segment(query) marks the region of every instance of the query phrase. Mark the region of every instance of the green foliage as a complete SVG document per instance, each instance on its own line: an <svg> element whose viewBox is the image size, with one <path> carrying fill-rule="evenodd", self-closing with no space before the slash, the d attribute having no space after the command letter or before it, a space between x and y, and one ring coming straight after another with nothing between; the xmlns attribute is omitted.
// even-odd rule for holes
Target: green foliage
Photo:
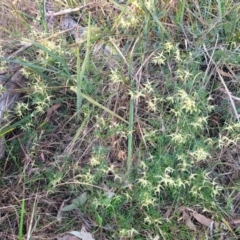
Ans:
<svg viewBox="0 0 240 240"><path fill-rule="evenodd" d="M211 61L216 62L223 72L239 74L239 57L238 51L239 21L237 17L238 10L231 7L230 1L195 1L200 4L199 8L189 1L177 1L176 6L170 5L172 1L134 0L124 3L111 0L109 9L107 5L95 14L82 10L81 23L85 24L87 33L85 37L77 47L68 43L65 36L49 38L46 23L43 19L44 31L31 31L31 52L13 60L1 57L5 62L22 65L21 73L30 81L25 89L27 93L27 100L18 102L13 111L4 115L6 124L1 130L0 135L10 139L7 150L6 164L1 164L6 173L20 174L15 180L28 195L41 193L47 199L55 199L49 205L50 210L55 214L60 205L69 197L74 200L61 211L67 212L63 220L55 225L54 234L71 230L79 226L79 216L73 215L78 207L85 219L90 219L94 234L109 239L154 239L158 235L163 239L192 239L206 237L201 231L194 232L187 226L180 210L182 206L197 211L206 211L209 217L220 221L230 215L234 204L235 191L239 189L234 181L228 180L234 185L230 187L222 177L225 173L222 167L231 165L225 157L229 155L229 149L236 154L240 139L240 125L235 121L227 98L222 96L223 89ZM27 197L21 201L19 238L22 238L24 216L29 213L24 209L31 204ZM239 93L237 79L224 79L234 96ZM33 231L39 231L49 224L54 224L55 215L45 221L36 222ZM65 1L63 4L69 7L77 7L77 1ZM3 179L0 184L8 186L7 180ZM47 200L44 199L41 203L44 209ZM5 69L5 64L1 62L1 68ZM206 51L206 46L209 51L209 57ZM57 200L57 206L52 207ZM171 207L170 213L166 214Z"/></svg>

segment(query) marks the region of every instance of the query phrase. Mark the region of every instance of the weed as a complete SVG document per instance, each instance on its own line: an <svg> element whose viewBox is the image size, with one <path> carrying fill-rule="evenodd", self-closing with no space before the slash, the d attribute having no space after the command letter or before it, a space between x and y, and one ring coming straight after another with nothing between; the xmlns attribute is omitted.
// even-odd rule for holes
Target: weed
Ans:
<svg viewBox="0 0 240 240"><path fill-rule="evenodd" d="M72 8L67 18L59 17L64 11L52 16L46 12L45 5L36 0L32 6L28 0L10 2L4 0L0 5L4 13L12 11L15 15L0 16L2 24L0 35L5 41L1 41L1 76L15 66L21 67L19 71L27 80L26 87L13 90L24 93L12 111L4 112L1 124L0 136L5 137L6 153L1 163L0 184L3 193L0 202L0 239L52 239L73 229L77 231L82 224L97 239L191 239L219 238L219 234L237 238L239 231L233 223L239 216L239 160L238 147L240 139L238 118L239 70L238 28L240 23L237 17L239 5L236 1L180 1L114 1L93 3L86 1L48 1L51 6L51 12ZM61 211L63 203L68 204L69 199L77 199L83 192L87 202L68 211ZM65 27L68 18L85 33L78 35L78 30ZM23 51L15 52L20 41ZM212 228L214 221L219 225L217 229ZM48 22L51 17L52 21L51 29Z"/></svg>

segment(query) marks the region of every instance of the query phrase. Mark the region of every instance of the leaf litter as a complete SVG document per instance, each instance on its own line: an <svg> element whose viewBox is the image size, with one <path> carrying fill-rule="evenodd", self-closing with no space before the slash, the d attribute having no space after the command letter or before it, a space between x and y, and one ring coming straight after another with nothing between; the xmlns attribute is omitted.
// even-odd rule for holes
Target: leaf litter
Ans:
<svg viewBox="0 0 240 240"><path fill-rule="evenodd" d="M198 213L192 209L184 207L183 206L180 210L181 213L182 211L182 219L188 228L194 231L198 230L197 229L195 225L192 220L192 218L196 220L197 222L203 226L208 227L212 229L215 228L213 229L219 228L220 224L219 222L215 222L215 221L207 217L202 214Z"/></svg>
<svg viewBox="0 0 240 240"><path fill-rule="evenodd" d="M91 233L87 232L87 231L83 225L81 231L72 231L68 233L61 237L58 237L57 240L80 240L78 239L87 240L95 240L92 235Z"/></svg>

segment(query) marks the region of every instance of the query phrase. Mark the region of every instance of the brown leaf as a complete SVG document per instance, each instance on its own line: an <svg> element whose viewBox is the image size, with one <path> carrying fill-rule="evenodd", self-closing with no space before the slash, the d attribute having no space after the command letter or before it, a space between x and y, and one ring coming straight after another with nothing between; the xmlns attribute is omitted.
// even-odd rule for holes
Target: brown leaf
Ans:
<svg viewBox="0 0 240 240"><path fill-rule="evenodd" d="M188 228L192 229L190 230L196 231L197 230L196 227L191 220L191 218L184 210L182 213L183 215L182 216L183 220Z"/></svg>
<svg viewBox="0 0 240 240"><path fill-rule="evenodd" d="M56 104L54 105L48 109L46 119L49 120L54 111L55 111L62 105L58 104Z"/></svg>
<svg viewBox="0 0 240 240"><path fill-rule="evenodd" d="M194 212L192 216L200 223L205 226L209 227L213 221L213 220L208 218L203 215L196 212Z"/></svg>
<svg viewBox="0 0 240 240"><path fill-rule="evenodd" d="M232 224L240 224L240 219L236 219L234 220L233 220L229 223Z"/></svg>
<svg viewBox="0 0 240 240"><path fill-rule="evenodd" d="M222 71L224 70L218 69L218 71L222 76L232 78L234 77L229 73L227 72Z"/></svg>
<svg viewBox="0 0 240 240"><path fill-rule="evenodd" d="M122 161L126 160L126 152L125 152L122 150L120 150L117 155L118 160Z"/></svg>
<svg viewBox="0 0 240 240"><path fill-rule="evenodd" d="M164 214L164 218L169 218L171 214L173 209L172 206L168 206L167 209L166 213Z"/></svg>

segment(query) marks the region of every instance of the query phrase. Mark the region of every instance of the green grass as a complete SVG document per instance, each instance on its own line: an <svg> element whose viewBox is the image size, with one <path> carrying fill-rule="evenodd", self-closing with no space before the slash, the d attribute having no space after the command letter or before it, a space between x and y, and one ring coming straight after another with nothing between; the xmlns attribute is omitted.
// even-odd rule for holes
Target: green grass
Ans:
<svg viewBox="0 0 240 240"><path fill-rule="evenodd" d="M22 200L21 210L20 217L19 230L18 239L21 240L23 239L23 232L24 220L25 204L25 199Z"/></svg>
<svg viewBox="0 0 240 240"><path fill-rule="evenodd" d="M37 1L30 7L28 0L19 1L14 5L5 0L0 5L6 16L0 18L2 25L0 29L1 40L0 72L7 70L8 64L20 64L23 75L28 79L25 87L14 91L22 91L24 95L11 111L5 113L1 124L0 135L6 137L6 154L0 163L0 187L3 194L0 200L0 239L11 235L12 239L53 239L70 231L81 231L83 224L95 239L180 239L220 239L223 235L231 239L239 239L239 226L232 221L239 219L239 156L240 126L238 122L240 85L239 32L240 22L238 15L240 4L236 1L158 1L150 0L118 1L112 0L107 3L98 3L70 13L71 17L86 29L86 34L78 44L66 33L57 33L60 29L59 22L50 30L44 18L43 4ZM53 8L59 10L78 7L88 1L64 1L63 5L56 1ZM72 210L61 210L63 206L70 205L72 200L81 198L83 192L87 199ZM12 59L7 57L19 48L19 44L32 44ZM211 220L221 223L219 227L213 230L204 223ZM196 215L206 219L201 222Z"/></svg>

